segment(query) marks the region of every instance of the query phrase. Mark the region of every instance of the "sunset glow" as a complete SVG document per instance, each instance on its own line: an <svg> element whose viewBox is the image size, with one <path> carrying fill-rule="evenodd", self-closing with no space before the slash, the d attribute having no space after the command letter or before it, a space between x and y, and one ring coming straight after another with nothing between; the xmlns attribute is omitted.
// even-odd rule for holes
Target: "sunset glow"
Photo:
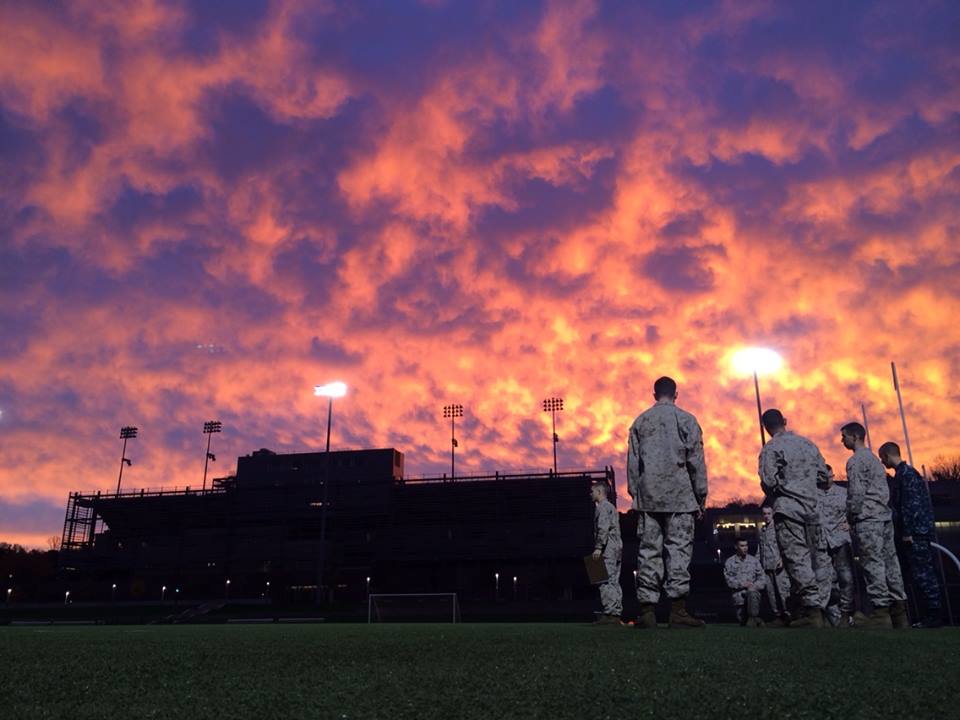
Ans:
<svg viewBox="0 0 960 720"><path fill-rule="evenodd" d="M263 447L282 453L324 448L326 411L308 389L335 377L350 382L350 400L336 405L335 448L397 447L411 476L450 470L450 428L441 407L459 402L457 473L549 469L553 462L551 414L541 411L544 397L564 397L564 412L556 414L559 470L612 467L625 480L626 432L633 419L653 401L652 383L663 374L678 380L680 405L696 414L703 427L713 503L758 496L755 387L743 377L761 362L763 405L782 409L792 428L816 441L833 468L845 466L838 428L868 409L873 442L902 439L889 362L896 361L917 465L960 451L952 424L960 397L960 65L957 3L571 2L186 2L82 0L68 3L7 2L0 11L0 540L41 546L61 529L67 492L115 487L124 424L140 428L128 446L123 488L202 485L206 419L222 420L213 474L233 472L236 457Z"/></svg>

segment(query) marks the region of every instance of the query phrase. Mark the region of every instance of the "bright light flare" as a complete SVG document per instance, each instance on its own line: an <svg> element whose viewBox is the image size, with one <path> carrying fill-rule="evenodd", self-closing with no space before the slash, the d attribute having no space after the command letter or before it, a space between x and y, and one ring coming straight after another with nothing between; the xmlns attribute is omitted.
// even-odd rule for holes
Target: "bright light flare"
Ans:
<svg viewBox="0 0 960 720"><path fill-rule="evenodd" d="M760 375L768 374L778 371L783 365L783 359L776 351L766 348L744 348L734 353L731 359L734 368L739 374L749 375L756 373Z"/></svg>
<svg viewBox="0 0 960 720"><path fill-rule="evenodd" d="M314 391L314 396L334 398L344 397L347 391L347 387L345 383L339 381L328 383L329 384L315 386Z"/></svg>

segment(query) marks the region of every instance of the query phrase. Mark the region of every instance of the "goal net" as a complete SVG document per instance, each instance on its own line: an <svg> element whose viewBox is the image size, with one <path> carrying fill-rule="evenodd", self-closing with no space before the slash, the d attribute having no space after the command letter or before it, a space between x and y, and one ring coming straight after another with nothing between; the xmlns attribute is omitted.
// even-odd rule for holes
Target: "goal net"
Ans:
<svg viewBox="0 0 960 720"><path fill-rule="evenodd" d="M368 598L368 623L381 622L451 622L455 623L460 621L460 610L456 593L403 593L381 594L370 594Z"/></svg>

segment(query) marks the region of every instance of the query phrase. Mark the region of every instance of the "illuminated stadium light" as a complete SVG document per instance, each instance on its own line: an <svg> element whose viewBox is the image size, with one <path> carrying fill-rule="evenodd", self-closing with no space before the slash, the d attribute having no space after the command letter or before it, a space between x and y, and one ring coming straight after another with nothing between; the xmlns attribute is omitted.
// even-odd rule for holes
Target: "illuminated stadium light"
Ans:
<svg viewBox="0 0 960 720"><path fill-rule="evenodd" d="M731 360L734 367L737 372L744 375L758 374L763 375L775 372L783 366L783 357L778 353L770 348L752 347L742 349L733 354Z"/></svg>
<svg viewBox="0 0 960 720"><path fill-rule="evenodd" d="M557 445L559 442L559 438L556 432L556 413L563 410L564 399L555 397L542 400L542 405L543 411L551 413L552 423L553 468L554 475L557 473Z"/></svg>
<svg viewBox="0 0 960 720"><path fill-rule="evenodd" d="M216 456L211 451L211 444L212 434L222 433L222 423L217 420L204 422L203 433L208 435L203 476L203 480L202 487L204 492L206 488L206 482L208 470L208 464L210 460L216 461Z"/></svg>
<svg viewBox="0 0 960 720"><path fill-rule="evenodd" d="M132 466L132 461L126 457L125 453L128 440L137 438L138 434L138 428L134 426L123 426L120 431L120 437L123 441L120 467L116 494L119 495L120 491L124 466Z"/></svg>
<svg viewBox="0 0 960 720"><path fill-rule="evenodd" d="M452 404L443 406L443 417L451 420L451 480L455 479L455 451L458 446L458 442L455 433L455 419L463 417L463 406L458 404Z"/></svg>
<svg viewBox="0 0 960 720"><path fill-rule="evenodd" d="M314 387L314 395L320 397L337 398L344 397L347 392L347 387L345 383L337 381Z"/></svg>

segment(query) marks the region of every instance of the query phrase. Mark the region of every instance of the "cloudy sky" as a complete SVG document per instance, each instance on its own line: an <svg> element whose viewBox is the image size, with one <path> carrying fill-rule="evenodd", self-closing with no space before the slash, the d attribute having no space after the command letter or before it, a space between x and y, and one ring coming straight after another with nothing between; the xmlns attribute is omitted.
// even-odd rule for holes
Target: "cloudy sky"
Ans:
<svg viewBox="0 0 960 720"><path fill-rule="evenodd" d="M771 346L786 358L783 370L761 380L765 405L776 405L841 468L845 458L836 429L867 406L874 442L901 437L889 361L898 361L917 465L959 451L954 428L960 380L960 9L956 2L502 2L67 1L0 5L0 539L38 545L60 531L67 492L115 486L122 424L138 425L127 487L200 485L203 461L203 420L221 419L214 475L226 474L250 450L304 451L322 448L327 407L311 394L314 384L342 378L351 392L334 406L334 448L396 447L405 453L408 475L443 472L450 458L444 403L464 405L458 464L464 471L545 470L551 463L549 418L539 406L545 396L566 398L558 423L561 470L613 466L622 480L628 423L650 403L652 380L667 373L680 383L680 404L697 414L704 429L713 503L755 495L758 440L752 382L732 370L729 356L744 345Z"/></svg>

